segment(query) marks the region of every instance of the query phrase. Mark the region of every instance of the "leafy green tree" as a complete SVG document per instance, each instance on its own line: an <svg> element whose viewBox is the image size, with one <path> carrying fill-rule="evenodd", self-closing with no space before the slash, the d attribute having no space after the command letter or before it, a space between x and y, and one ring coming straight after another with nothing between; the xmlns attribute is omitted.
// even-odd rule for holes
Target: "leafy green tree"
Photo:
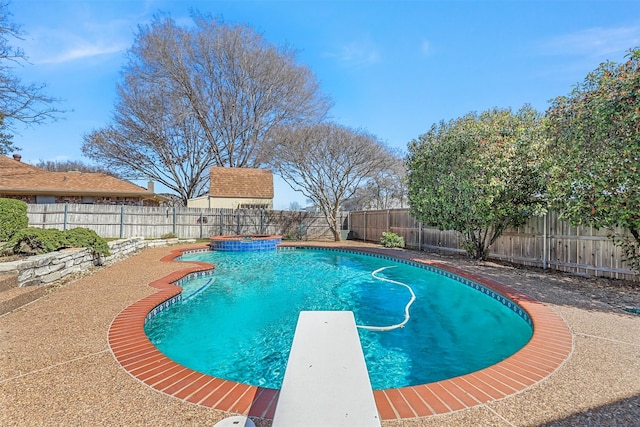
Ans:
<svg viewBox="0 0 640 427"><path fill-rule="evenodd" d="M545 184L542 157L544 147L541 122L542 116L529 106L525 106L514 114L510 109L492 109L479 114L471 113L457 119L433 125L429 131L410 143L407 157L409 202L412 215L426 224L444 230L455 230L463 234L465 251L475 259L487 259L489 248L507 227L522 225L529 217L540 212L545 208L544 193Z"/></svg>
<svg viewBox="0 0 640 427"><path fill-rule="evenodd" d="M626 62L620 64L608 61L587 75L584 81L576 86L569 95L556 98L546 113L549 138L549 156L553 165L551 172L550 193L563 210L563 216L576 225L585 223L600 228L623 227L628 233L610 235L626 251L628 265L640 271L640 47L630 50Z"/></svg>

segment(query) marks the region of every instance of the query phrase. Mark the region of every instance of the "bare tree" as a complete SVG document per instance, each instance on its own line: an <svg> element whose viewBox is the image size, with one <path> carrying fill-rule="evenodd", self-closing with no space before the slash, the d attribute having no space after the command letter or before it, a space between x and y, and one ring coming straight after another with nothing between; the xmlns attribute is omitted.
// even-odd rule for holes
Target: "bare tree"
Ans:
<svg viewBox="0 0 640 427"><path fill-rule="evenodd" d="M343 210L357 210L374 209L379 210L383 209L404 208L407 203L407 192L405 179L406 171L403 159L398 151L389 153L389 160L385 167L377 172L374 176L356 190L353 196L346 201L343 205Z"/></svg>
<svg viewBox="0 0 640 427"><path fill-rule="evenodd" d="M126 176L154 180L164 185L178 194L185 206L188 199L202 195L207 189L207 172L211 166L215 165L215 157L206 139L201 137L201 130L193 117L175 117L177 107L162 101L163 93L148 92L129 99L126 94L120 93L122 103L118 105L117 112L114 118L114 124L85 136L82 150L85 155Z"/></svg>
<svg viewBox="0 0 640 427"><path fill-rule="evenodd" d="M313 213L291 209L288 211L279 211L271 210L266 212L266 217L269 224L273 224L277 229L277 233L281 235L288 240L302 240L307 238L307 224L313 221Z"/></svg>
<svg viewBox="0 0 640 427"><path fill-rule="evenodd" d="M292 212L298 211L302 211L303 209L301 205L296 201L291 201L288 208L288 211L294 211Z"/></svg>
<svg viewBox="0 0 640 427"><path fill-rule="evenodd" d="M372 135L360 130L355 130L332 123L315 124L280 133L274 145L272 167L294 190L299 191L316 204L324 215L336 241L340 241L340 220L339 215L342 203L354 194L357 189L386 167L390 157L390 151Z"/></svg>
<svg viewBox="0 0 640 427"><path fill-rule="evenodd" d="M308 68L296 64L294 52L285 47L279 48L267 42L262 36L247 26L226 24L220 20L196 14L193 16L195 27L182 28L167 16L156 17L150 25L140 27L123 73L123 80L118 86L118 102L112 124L85 137L83 151L87 156L132 175L155 179L180 194L185 200L200 194L205 187L206 172L210 166L259 167L270 157L269 134L276 127L288 127L323 118L329 107L328 99L320 95L318 83Z"/></svg>
<svg viewBox="0 0 640 427"><path fill-rule="evenodd" d="M15 66L23 66L28 62L24 50L10 45L9 38L21 39L23 35L21 27L10 20L9 2L0 2L0 155L8 154L12 150L20 150L14 146L11 138L16 125L20 123L28 125L40 124L50 120L55 120L62 111L53 106L58 100L44 94L45 85L33 83L25 84L15 74Z"/></svg>
<svg viewBox="0 0 640 427"><path fill-rule="evenodd" d="M76 161L72 160L60 162L56 161L47 161L41 160L34 166L48 171L57 172L63 172L74 171L96 173L100 173L110 175L120 179L123 179L119 175L112 170L100 166L90 165L86 164L80 161Z"/></svg>
<svg viewBox="0 0 640 427"><path fill-rule="evenodd" d="M20 151L19 147L14 146L13 135L7 126L4 119L0 115L0 155L4 155L8 154L12 151Z"/></svg>

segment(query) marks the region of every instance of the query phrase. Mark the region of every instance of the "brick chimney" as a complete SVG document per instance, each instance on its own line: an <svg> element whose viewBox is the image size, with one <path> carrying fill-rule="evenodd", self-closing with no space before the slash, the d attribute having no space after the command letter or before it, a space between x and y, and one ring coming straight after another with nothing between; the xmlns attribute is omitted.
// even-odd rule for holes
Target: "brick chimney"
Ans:
<svg viewBox="0 0 640 427"><path fill-rule="evenodd" d="M23 157L19 154L13 154L13 159L19 162L21 161L21 157Z"/></svg>
<svg viewBox="0 0 640 427"><path fill-rule="evenodd" d="M148 186L147 191L151 193L154 193L154 182L152 181L148 181Z"/></svg>

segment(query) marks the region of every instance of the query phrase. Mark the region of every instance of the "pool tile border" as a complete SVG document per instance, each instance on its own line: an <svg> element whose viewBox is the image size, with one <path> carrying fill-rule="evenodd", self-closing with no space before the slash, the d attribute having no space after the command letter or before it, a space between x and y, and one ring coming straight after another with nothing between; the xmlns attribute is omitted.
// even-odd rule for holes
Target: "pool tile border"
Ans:
<svg viewBox="0 0 640 427"><path fill-rule="evenodd" d="M386 254L382 254L375 251L368 251L367 255L415 266L460 282L486 295L500 303L516 314L533 327L533 323L527 312L523 309L514 301L495 291L488 287L484 286L476 281L444 269L435 267L432 265L423 261L419 262L410 258L403 258ZM340 248L330 248L322 247L321 250L358 254L366 251ZM286 246L281 249L314 249L319 247L313 246Z"/></svg>
<svg viewBox="0 0 640 427"><path fill-rule="evenodd" d="M446 380L415 386L374 391L374 396L381 419L398 419L422 417L456 411L498 400L521 392L548 377L566 361L573 349L572 334L563 319L542 303L497 281L438 262L412 257L410 252L390 251L370 248L328 247L320 245L286 245L282 247L302 246L364 253L422 264L457 275L506 297L507 303L515 303L526 313L535 328L530 341L520 350L505 360L479 371ZM182 287L175 285L189 277L210 274L214 266L203 262L188 261L191 266L172 273L150 284L157 292L132 304L119 313L113 321L108 332L109 345L115 358L130 375L158 391L188 402L220 410L261 418L272 419L280 391L224 380L200 373L180 365L163 355L150 341L143 330L147 318L181 299ZM174 250L162 258L162 262L175 262L182 254L209 249L203 246L185 250Z"/></svg>
<svg viewBox="0 0 640 427"><path fill-rule="evenodd" d="M211 237L211 241L210 246L212 250L236 252L249 252L273 250L281 243L283 237L276 235L248 235L239 237L219 236Z"/></svg>

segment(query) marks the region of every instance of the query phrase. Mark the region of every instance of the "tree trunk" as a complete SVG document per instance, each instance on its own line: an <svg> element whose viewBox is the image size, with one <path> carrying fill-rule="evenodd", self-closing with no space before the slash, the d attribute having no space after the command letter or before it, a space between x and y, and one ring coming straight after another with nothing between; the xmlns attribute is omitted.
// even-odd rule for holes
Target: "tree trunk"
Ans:
<svg viewBox="0 0 640 427"><path fill-rule="evenodd" d="M341 241L340 227L337 213L333 211L333 216L332 220L333 224L331 228L334 235L334 241L338 242Z"/></svg>

